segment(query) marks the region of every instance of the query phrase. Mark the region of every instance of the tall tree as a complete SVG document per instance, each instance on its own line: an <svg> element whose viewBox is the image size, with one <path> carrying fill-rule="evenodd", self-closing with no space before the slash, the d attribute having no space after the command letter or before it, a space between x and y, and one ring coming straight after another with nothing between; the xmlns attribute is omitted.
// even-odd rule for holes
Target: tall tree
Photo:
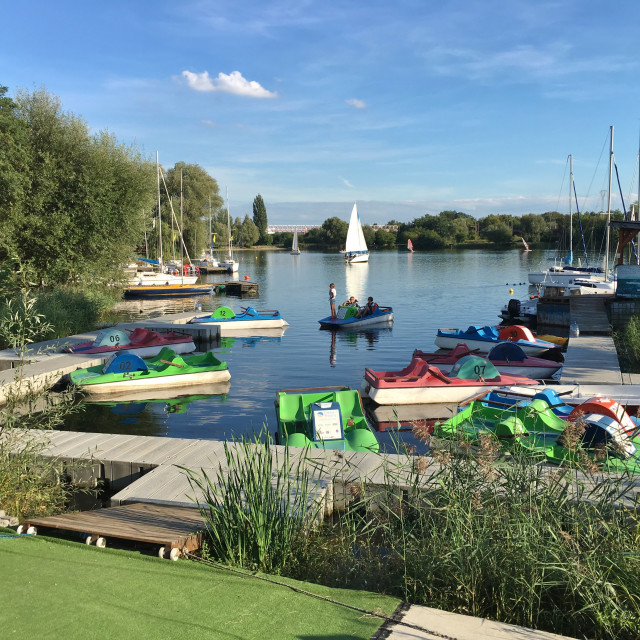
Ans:
<svg viewBox="0 0 640 640"><path fill-rule="evenodd" d="M253 205L253 222L256 226L259 232L259 240L260 244L269 244L272 239L266 232L266 229L268 225L267 212L262 196L259 194L254 198Z"/></svg>
<svg viewBox="0 0 640 640"><path fill-rule="evenodd" d="M179 162L166 172L164 183L161 183L161 194L163 229L164 250L169 251L173 249L180 253L179 239L176 222L180 223L180 199L182 178L182 233L188 253L192 259L198 257L203 247L207 243L209 224L209 199L216 219L220 219L224 200L219 194L218 182L197 164L188 164L184 162ZM169 233L165 234L165 230L175 229L176 247L171 247L174 236ZM177 220L173 219L170 202ZM226 227L226 212L224 222Z"/></svg>
<svg viewBox="0 0 640 640"><path fill-rule="evenodd" d="M156 190L154 165L143 158L137 150L121 145L108 131L91 134L86 123L75 115L63 112L58 98L41 89L31 93L19 92L15 98L18 116L25 122L28 185L20 204L10 207L8 228L11 234L2 238L3 245L18 250L21 262L32 269L38 279L49 284L77 283L89 285L121 276L121 264L127 261L143 234L145 218L152 210Z"/></svg>

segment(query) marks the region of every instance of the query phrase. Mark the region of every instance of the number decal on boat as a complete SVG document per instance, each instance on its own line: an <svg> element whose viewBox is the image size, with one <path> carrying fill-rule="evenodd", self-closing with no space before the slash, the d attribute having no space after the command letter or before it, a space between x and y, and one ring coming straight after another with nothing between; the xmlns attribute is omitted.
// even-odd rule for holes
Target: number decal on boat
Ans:
<svg viewBox="0 0 640 640"><path fill-rule="evenodd" d="M474 369L475 374L480 376L484 374L485 369L485 365L476 365L475 364Z"/></svg>

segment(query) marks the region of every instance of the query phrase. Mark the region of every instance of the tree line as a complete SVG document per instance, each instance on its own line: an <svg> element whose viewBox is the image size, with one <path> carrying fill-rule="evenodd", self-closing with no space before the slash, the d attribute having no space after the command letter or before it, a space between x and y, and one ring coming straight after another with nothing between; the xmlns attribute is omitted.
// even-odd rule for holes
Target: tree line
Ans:
<svg viewBox="0 0 640 640"><path fill-rule="evenodd" d="M134 255L157 257L160 235L164 259L182 256L185 249L192 259L199 257L204 248L227 246L230 228L234 246L275 245L285 247L291 246L292 234L267 235L268 215L262 195L254 198L252 214L228 219L227 206L216 181L200 165L179 162L166 170L134 147L121 144L110 131L93 132L82 118L64 111L58 98L41 88L32 92L20 91L11 99L7 88L0 85L0 264L19 263L34 284L91 286L121 279L122 265L131 261ZM365 240L370 248L405 246L409 238L417 251L478 244L507 245L524 237L529 243L562 244L568 247L568 215L555 212L517 216L492 215L479 219L459 211L443 211L436 215L426 214L407 223L389 221L396 231L364 225ZM348 222L333 216L299 238L302 246L335 249L344 247ZM605 235L607 217L596 211L581 214L582 229L591 246ZM582 240L578 224L574 224L574 246L577 250ZM160 196L160 224L158 220L158 185ZM619 220L624 216L617 210L612 217ZM179 227L185 244L180 243Z"/></svg>

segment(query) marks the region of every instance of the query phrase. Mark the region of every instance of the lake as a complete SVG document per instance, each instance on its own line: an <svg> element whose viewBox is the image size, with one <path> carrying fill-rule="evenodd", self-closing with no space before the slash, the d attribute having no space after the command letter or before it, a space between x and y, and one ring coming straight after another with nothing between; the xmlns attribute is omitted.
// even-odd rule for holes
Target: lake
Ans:
<svg viewBox="0 0 640 640"><path fill-rule="evenodd" d="M173 300L124 301L116 308L121 321L194 310L199 299L204 313L224 304L239 312L241 307L279 310L290 325L281 337L227 340L216 352L219 358L227 361L231 377L228 393L222 396L200 396L172 401L123 404L112 406L88 405L65 424L68 430L193 438L228 439L261 430L264 424L273 432L276 426L274 403L277 390L338 385L359 388L366 367L381 370L400 370L410 362L413 349L436 350L433 342L438 328L499 323L498 311L512 297L523 298L530 292L526 274L552 253L516 249L503 251L477 250L456 250L410 254L405 251L372 252L369 263L345 265L340 253L305 252L295 257L287 251L241 251L235 257L240 260L239 280L246 275L260 286L259 297L243 298L221 295ZM370 295L381 305L394 307L394 327L356 332L336 332L319 329L318 320L329 315L328 291L330 282L335 282L340 303L353 294L362 304ZM205 275L205 282L229 281L230 275ZM379 435L383 444L390 442L388 433Z"/></svg>

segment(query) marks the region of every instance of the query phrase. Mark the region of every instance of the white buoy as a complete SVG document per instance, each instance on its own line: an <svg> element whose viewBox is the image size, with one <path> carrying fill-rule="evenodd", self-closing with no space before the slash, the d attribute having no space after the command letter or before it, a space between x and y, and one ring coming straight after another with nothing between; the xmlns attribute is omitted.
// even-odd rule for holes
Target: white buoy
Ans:
<svg viewBox="0 0 640 640"><path fill-rule="evenodd" d="M105 538L101 536L97 538L95 542L96 546L100 548L105 548L106 546L106 538Z"/></svg>

